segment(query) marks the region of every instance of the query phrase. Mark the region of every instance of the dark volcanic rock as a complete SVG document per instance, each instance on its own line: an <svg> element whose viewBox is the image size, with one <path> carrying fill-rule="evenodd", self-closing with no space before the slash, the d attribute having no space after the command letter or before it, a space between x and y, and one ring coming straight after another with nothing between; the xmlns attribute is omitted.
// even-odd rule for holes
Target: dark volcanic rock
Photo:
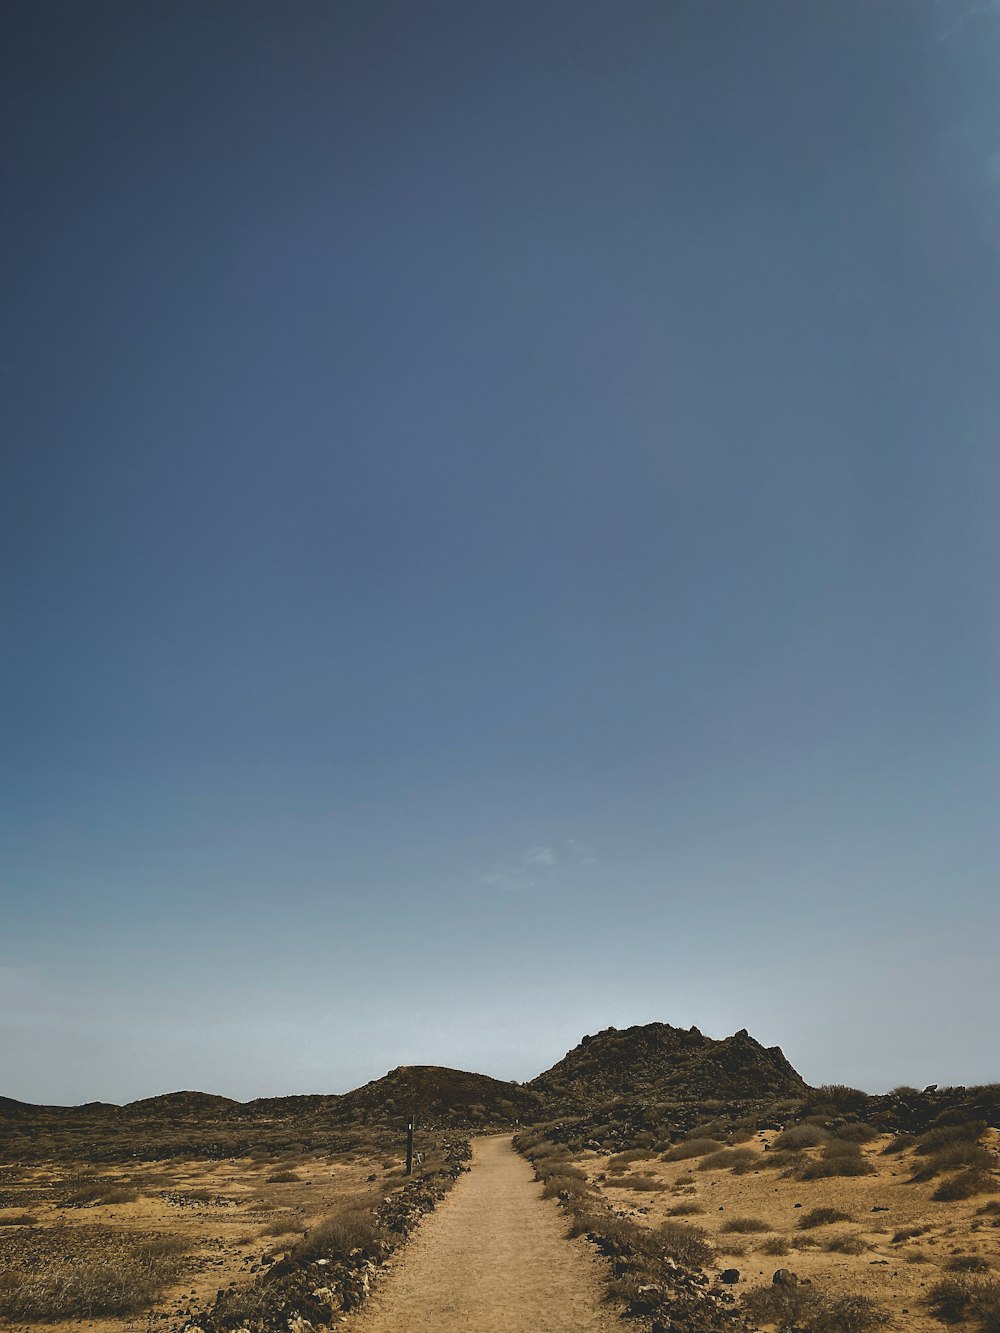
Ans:
<svg viewBox="0 0 1000 1333"><path fill-rule="evenodd" d="M802 1097L808 1088L778 1047L765 1048L742 1030L722 1041L706 1037L695 1027L684 1030L659 1022L619 1030L612 1027L584 1040L558 1063L526 1086L543 1097L548 1112L554 1115L575 1114L611 1103L671 1103L757 1101Z"/></svg>
<svg viewBox="0 0 1000 1333"><path fill-rule="evenodd" d="M218 1095L194 1091L179 1091L142 1099L129 1103L120 1109L122 1116L132 1119L155 1118L168 1115L201 1117L216 1116L240 1105L235 1100Z"/></svg>
<svg viewBox="0 0 1000 1333"><path fill-rule="evenodd" d="M531 1118L539 1113L543 1101L538 1094L521 1085L500 1080L484 1075L435 1066L402 1066L340 1098L336 1114L341 1118L364 1116L407 1116L412 1113L424 1127L474 1123L508 1123Z"/></svg>

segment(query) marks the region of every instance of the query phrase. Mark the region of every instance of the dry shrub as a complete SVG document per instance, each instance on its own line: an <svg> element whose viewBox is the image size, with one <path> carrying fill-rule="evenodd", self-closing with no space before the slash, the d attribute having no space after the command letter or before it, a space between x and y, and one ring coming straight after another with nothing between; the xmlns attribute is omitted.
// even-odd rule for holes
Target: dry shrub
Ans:
<svg viewBox="0 0 1000 1333"><path fill-rule="evenodd" d="M293 1217L278 1217L263 1227L260 1233L261 1237L273 1237L297 1233L301 1234L306 1228Z"/></svg>
<svg viewBox="0 0 1000 1333"><path fill-rule="evenodd" d="M751 1217L737 1217L726 1220L719 1229L723 1233L738 1233L745 1234L766 1232L771 1229L769 1224L762 1219Z"/></svg>
<svg viewBox="0 0 1000 1333"><path fill-rule="evenodd" d="M883 1155L891 1155L900 1153L916 1144L916 1136L907 1132L902 1132L895 1135L883 1149Z"/></svg>
<svg viewBox="0 0 1000 1333"><path fill-rule="evenodd" d="M991 1271L991 1264L984 1256L959 1254L951 1257L944 1264L945 1271L951 1272L984 1273Z"/></svg>
<svg viewBox="0 0 1000 1333"><path fill-rule="evenodd" d="M381 1238L381 1232L370 1206L362 1203L346 1204L335 1214L329 1216L309 1230L292 1251L296 1259L308 1261L323 1257L334 1258L346 1258L355 1250L371 1250Z"/></svg>
<svg viewBox="0 0 1000 1333"><path fill-rule="evenodd" d="M757 1165L764 1168L782 1170L785 1175L794 1175L808 1159L804 1152L796 1150L781 1149L774 1151L767 1151L758 1158Z"/></svg>
<svg viewBox="0 0 1000 1333"><path fill-rule="evenodd" d="M573 1209L569 1214L569 1227L568 1234L571 1239L583 1235L598 1235L606 1218L581 1206Z"/></svg>
<svg viewBox="0 0 1000 1333"><path fill-rule="evenodd" d="M701 1267L711 1262L714 1252L707 1232L703 1227L666 1220L660 1225L655 1234L659 1237L667 1254L679 1262L694 1267Z"/></svg>
<svg viewBox="0 0 1000 1333"><path fill-rule="evenodd" d="M608 1162L608 1171L615 1173L620 1173L633 1163L640 1160L648 1160L650 1156L648 1151L636 1148L627 1150L614 1155ZM563 1156L568 1157L568 1151L561 1149Z"/></svg>
<svg viewBox="0 0 1000 1333"><path fill-rule="evenodd" d="M997 1187L994 1179L988 1172L974 1167L973 1166L944 1179L931 1196L932 1200L950 1202L968 1199L978 1194L992 1191Z"/></svg>
<svg viewBox="0 0 1000 1333"><path fill-rule="evenodd" d="M827 1251L852 1255L857 1255L865 1252L869 1247L859 1236L853 1233L842 1233L828 1238L824 1244Z"/></svg>
<svg viewBox="0 0 1000 1333"><path fill-rule="evenodd" d="M986 1122L982 1120L970 1120L956 1124L936 1126L918 1137L915 1146L915 1151L921 1155L929 1155L959 1143L966 1142L978 1143L987 1128Z"/></svg>
<svg viewBox="0 0 1000 1333"><path fill-rule="evenodd" d="M139 1196L138 1188L117 1182L97 1181L92 1184L84 1186L75 1191L65 1199L65 1205L72 1207L80 1207L98 1205L113 1205L134 1202Z"/></svg>
<svg viewBox="0 0 1000 1333"><path fill-rule="evenodd" d="M790 1246L788 1241L784 1236L778 1235L774 1235L763 1241L759 1248L760 1252L768 1255L777 1256L782 1256L787 1255L790 1251Z"/></svg>
<svg viewBox="0 0 1000 1333"><path fill-rule="evenodd" d="M301 1182L301 1178L295 1171L287 1170L282 1170L273 1173L266 1177L266 1183L274 1184L291 1183Z"/></svg>
<svg viewBox="0 0 1000 1333"><path fill-rule="evenodd" d="M863 1144L871 1141L879 1136L879 1130L866 1122L857 1121L846 1124L837 1129L836 1137L842 1141Z"/></svg>
<svg viewBox="0 0 1000 1333"><path fill-rule="evenodd" d="M723 1146L720 1141L712 1138L703 1137L689 1139L673 1146L663 1154L663 1160L670 1161L677 1161L700 1157L719 1151Z"/></svg>
<svg viewBox="0 0 1000 1333"><path fill-rule="evenodd" d="M727 1146L736 1146L753 1141L755 1137L753 1130L745 1127L737 1127L730 1132L726 1139Z"/></svg>
<svg viewBox="0 0 1000 1333"><path fill-rule="evenodd" d="M85 1319L103 1315L130 1315L149 1307L180 1272L180 1257L187 1247L182 1238L165 1236L135 1237L122 1234L113 1246L98 1254L75 1250L74 1238L68 1235L58 1255L49 1256L37 1267L0 1267L0 1313L15 1319L44 1321Z"/></svg>
<svg viewBox="0 0 1000 1333"><path fill-rule="evenodd" d="M742 1148L725 1148L702 1158L698 1165L698 1170L715 1170L728 1169L741 1174L754 1167L759 1165L759 1158L757 1153L750 1149Z"/></svg>
<svg viewBox="0 0 1000 1333"><path fill-rule="evenodd" d="M891 1239L891 1243L898 1244L907 1240L915 1238L926 1233L929 1227L921 1225L916 1225L898 1229L893 1235Z"/></svg>
<svg viewBox="0 0 1000 1333"><path fill-rule="evenodd" d="M853 1221L852 1217L843 1211L830 1207L819 1207L803 1214L799 1219L797 1224L800 1229L810 1229L818 1226L845 1221Z"/></svg>
<svg viewBox="0 0 1000 1333"><path fill-rule="evenodd" d="M820 1146L829 1140L830 1136L829 1132L821 1126L807 1122L785 1128L773 1141L771 1150L797 1150L810 1147Z"/></svg>
<svg viewBox="0 0 1000 1333"><path fill-rule="evenodd" d="M833 1140L826 1145L821 1158L805 1162L798 1173L803 1181L835 1177L854 1177L875 1174L875 1168L862 1154L860 1147L856 1144Z"/></svg>
<svg viewBox="0 0 1000 1333"><path fill-rule="evenodd" d="M850 1295L833 1298L820 1298L819 1307L805 1325L806 1333L867 1333L891 1323L891 1316L888 1310L879 1303L861 1295Z"/></svg>
<svg viewBox="0 0 1000 1333"><path fill-rule="evenodd" d="M811 1099L816 1106L831 1107L840 1114L857 1113L869 1104L869 1096L862 1090L847 1085L837 1084L827 1084L817 1088Z"/></svg>
<svg viewBox="0 0 1000 1333"><path fill-rule="evenodd" d="M995 1279L985 1280L972 1280L955 1277L946 1277L935 1284L928 1293L927 1300L931 1312L938 1318L946 1322L976 1321L985 1333L997 1333L1000 1328L1000 1282Z"/></svg>
<svg viewBox="0 0 1000 1333"><path fill-rule="evenodd" d="M997 1163L994 1154L982 1144L972 1141L960 1141L948 1145L926 1156L916 1165L910 1183L926 1181L943 1172L964 1167L988 1172Z"/></svg>
<svg viewBox="0 0 1000 1333"><path fill-rule="evenodd" d="M703 1206L693 1201L677 1203L668 1209L668 1215L673 1217L703 1214L705 1210Z"/></svg>
<svg viewBox="0 0 1000 1333"><path fill-rule="evenodd" d="M542 1195L547 1198L561 1198L567 1200L579 1199L589 1193L589 1186L585 1174L574 1167L561 1167L558 1171L554 1171L545 1177Z"/></svg>
<svg viewBox="0 0 1000 1333"><path fill-rule="evenodd" d="M757 1324L775 1324L779 1330L797 1329L804 1333L868 1333L891 1322L889 1312L879 1304L861 1296L831 1297L811 1286L784 1287L771 1285L753 1289L743 1297L742 1309Z"/></svg>
<svg viewBox="0 0 1000 1333"><path fill-rule="evenodd" d="M932 1164L939 1170L945 1170L963 1166L973 1167L988 1170L996 1166L996 1157L990 1149L981 1143L965 1141L949 1145L932 1154L930 1159Z"/></svg>
<svg viewBox="0 0 1000 1333"><path fill-rule="evenodd" d="M654 1192L663 1191L668 1188L666 1183L653 1177L642 1175L632 1175L622 1179L619 1183L623 1187L642 1192Z"/></svg>
<svg viewBox="0 0 1000 1333"><path fill-rule="evenodd" d="M0 1215L0 1226L30 1226L34 1225L38 1222L38 1218L34 1214L26 1213Z"/></svg>

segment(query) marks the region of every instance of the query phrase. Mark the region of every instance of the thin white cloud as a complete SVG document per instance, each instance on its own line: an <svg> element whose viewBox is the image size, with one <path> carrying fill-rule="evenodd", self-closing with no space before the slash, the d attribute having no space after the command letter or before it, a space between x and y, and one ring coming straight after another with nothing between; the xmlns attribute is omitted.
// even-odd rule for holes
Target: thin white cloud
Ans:
<svg viewBox="0 0 1000 1333"><path fill-rule="evenodd" d="M562 866L566 864L579 866L595 864L597 859L592 849L576 839L568 839L565 845L565 852L558 854L551 846L541 845L528 848L516 856L485 871L480 877L480 883L489 888L504 892L515 892L539 889L559 878Z"/></svg>
<svg viewBox="0 0 1000 1333"><path fill-rule="evenodd" d="M567 841L566 847L570 858L579 864L586 865L596 864L597 858L592 848L577 840L572 838Z"/></svg>
<svg viewBox="0 0 1000 1333"><path fill-rule="evenodd" d="M553 875L559 863L552 848L547 846L536 846L525 850L516 857L482 874L479 881L485 886L507 892L525 891L539 887Z"/></svg>
<svg viewBox="0 0 1000 1333"><path fill-rule="evenodd" d="M945 22L938 35L940 41L947 41L961 34L968 24L984 16L995 15L1000 11L1000 0L971 0L972 3L939 5Z"/></svg>
<svg viewBox="0 0 1000 1333"><path fill-rule="evenodd" d="M529 849L523 854L523 862L525 866L533 866L554 867L557 863L557 859L552 849L546 846L542 846Z"/></svg>

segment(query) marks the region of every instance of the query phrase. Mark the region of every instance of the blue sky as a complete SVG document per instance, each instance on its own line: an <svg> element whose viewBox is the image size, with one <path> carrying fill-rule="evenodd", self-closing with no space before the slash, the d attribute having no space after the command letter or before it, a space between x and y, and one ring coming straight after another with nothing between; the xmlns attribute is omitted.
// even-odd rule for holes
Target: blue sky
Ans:
<svg viewBox="0 0 1000 1333"><path fill-rule="evenodd" d="M1000 1079L994 996L997 909L1000 213L1000 9L979 1L548 3L42 3L4 16L1 380L3 408L0 1040L5 1094L36 1101L124 1100L183 1086L235 1095L345 1089L401 1063L448 1063L524 1080L596 1028L656 1019L780 1043L807 1079L869 1086Z"/></svg>

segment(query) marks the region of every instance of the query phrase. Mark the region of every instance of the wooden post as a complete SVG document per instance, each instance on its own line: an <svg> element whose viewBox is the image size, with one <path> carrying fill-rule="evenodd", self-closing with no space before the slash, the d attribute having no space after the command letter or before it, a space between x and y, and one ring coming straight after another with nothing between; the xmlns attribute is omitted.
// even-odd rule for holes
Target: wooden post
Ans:
<svg viewBox="0 0 1000 1333"><path fill-rule="evenodd" d="M413 1138L414 1120L412 1115L408 1118L407 1133L406 1166L406 1176L412 1175L413 1155Z"/></svg>

